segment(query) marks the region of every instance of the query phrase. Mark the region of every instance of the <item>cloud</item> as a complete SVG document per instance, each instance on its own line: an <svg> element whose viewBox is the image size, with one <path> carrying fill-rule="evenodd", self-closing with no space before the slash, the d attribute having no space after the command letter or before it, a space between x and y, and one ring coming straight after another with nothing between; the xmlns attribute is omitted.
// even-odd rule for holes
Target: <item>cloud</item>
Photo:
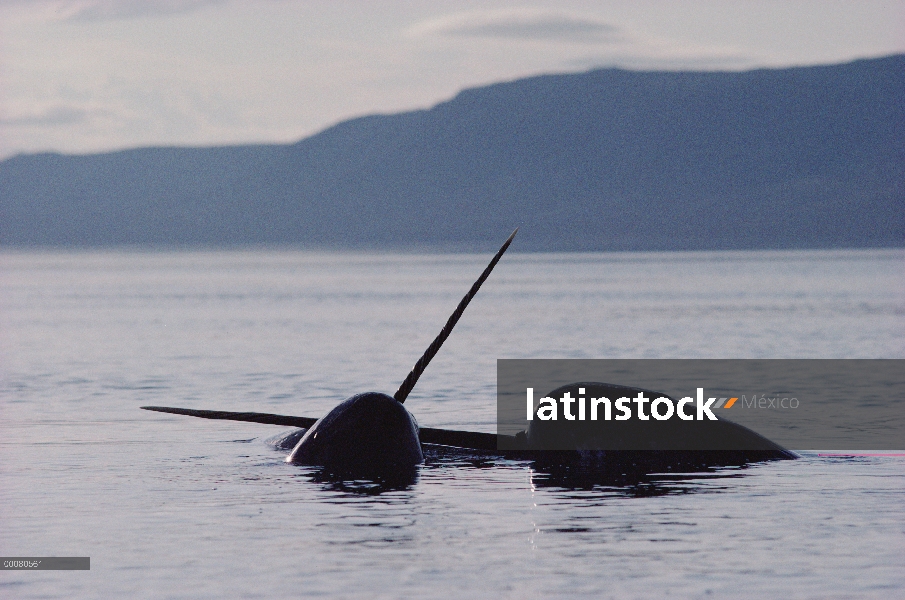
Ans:
<svg viewBox="0 0 905 600"><path fill-rule="evenodd" d="M711 45L637 33L592 15L548 9L526 9L473 11L445 15L418 23L409 29L408 34L428 43L435 43L443 38L461 40L465 38L478 41L510 40L542 43L524 44L518 48L517 57L511 52L512 48L499 44L467 44L468 51L481 53L489 64L535 64L533 69L519 69L524 76L538 72L613 67L648 70L715 69L735 70L750 67L756 60L748 53L728 45ZM465 50L465 46L455 49L459 56Z"/></svg>
<svg viewBox="0 0 905 600"><path fill-rule="evenodd" d="M208 6L222 4L228 0L72 0L63 2L55 2L55 12L58 19L70 22L88 22L131 19L136 18L186 13Z"/></svg>
<svg viewBox="0 0 905 600"><path fill-rule="evenodd" d="M410 29L410 33L419 37L436 36L531 40L548 40L597 43L615 41L621 38L620 30L613 26L596 18L555 11L532 9L494 10L453 14L418 23Z"/></svg>
<svg viewBox="0 0 905 600"><path fill-rule="evenodd" d="M89 111L79 108L63 106L55 106L42 111L29 114L23 114L16 116L0 118L0 124L7 126L41 127L46 126L53 127L63 125L75 125L83 122L90 116Z"/></svg>

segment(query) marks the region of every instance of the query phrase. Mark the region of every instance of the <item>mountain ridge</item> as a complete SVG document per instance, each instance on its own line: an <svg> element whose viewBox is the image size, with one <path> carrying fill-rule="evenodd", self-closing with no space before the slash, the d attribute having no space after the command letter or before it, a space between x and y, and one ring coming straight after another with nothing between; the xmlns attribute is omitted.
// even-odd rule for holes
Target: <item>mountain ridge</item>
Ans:
<svg viewBox="0 0 905 600"><path fill-rule="evenodd" d="M583 73L543 75L467 89L429 109L352 118L294 143L187 148L141 148L78 156L49 153L15 156L0 163L0 247L49 247L293 245L330 248L397 248L415 245L482 245L522 225L522 249L551 251L868 247L905 245L905 130L905 54L834 65L728 72L596 70Z"/></svg>

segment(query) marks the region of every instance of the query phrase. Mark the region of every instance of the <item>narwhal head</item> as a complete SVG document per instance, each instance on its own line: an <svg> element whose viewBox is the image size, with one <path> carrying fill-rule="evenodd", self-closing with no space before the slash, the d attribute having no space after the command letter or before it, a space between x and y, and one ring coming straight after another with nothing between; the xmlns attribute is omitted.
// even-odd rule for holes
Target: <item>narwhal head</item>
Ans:
<svg viewBox="0 0 905 600"><path fill-rule="evenodd" d="M313 425L294 448L287 461L298 464L323 466L328 469L345 472L384 473L408 469L423 462L423 456L416 421L400 402L388 395L375 392L354 395L337 406Z"/></svg>

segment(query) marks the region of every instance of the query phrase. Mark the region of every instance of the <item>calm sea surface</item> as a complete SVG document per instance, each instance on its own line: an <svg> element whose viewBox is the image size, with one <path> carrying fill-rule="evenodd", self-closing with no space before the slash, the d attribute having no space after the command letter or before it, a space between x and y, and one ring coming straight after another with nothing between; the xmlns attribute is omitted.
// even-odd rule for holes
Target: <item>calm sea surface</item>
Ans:
<svg viewBox="0 0 905 600"><path fill-rule="evenodd" d="M1 598L276 598L280 597L421 598L662 597L905 598L905 457L827 458L808 451L801 460L589 486L553 480L524 462L432 455L414 484L393 488L367 482L324 482L313 469L285 464L285 455L265 442L286 428L163 415L139 410L141 404L320 416L350 394L371 390L393 392L491 256L232 252L1 253L0 274L0 556L91 556L91 571L0 571ZM496 358L905 358L905 250L858 251L576 254L506 254L406 403L424 426L494 431Z"/></svg>

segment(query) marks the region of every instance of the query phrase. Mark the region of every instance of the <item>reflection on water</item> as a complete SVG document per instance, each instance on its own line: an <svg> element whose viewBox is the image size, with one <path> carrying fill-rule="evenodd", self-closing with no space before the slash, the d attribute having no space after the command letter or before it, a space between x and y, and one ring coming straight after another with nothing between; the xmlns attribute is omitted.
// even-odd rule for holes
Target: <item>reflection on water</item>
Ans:
<svg viewBox="0 0 905 600"><path fill-rule="evenodd" d="M747 464L731 465L698 463L699 471L662 473L650 470L631 462L600 463L574 458L563 452L558 460L512 460L485 452L430 445L425 445L425 464L410 471L374 474L337 472L315 467L297 467L301 472L298 478L319 485L319 490L349 495L377 497L387 493L416 489L421 475L429 476L434 483L460 484L469 477L471 471L483 471L492 479L504 471L524 471L527 475L527 483L532 490L548 489L552 493L578 491L595 493L576 496L560 496L582 501L604 496L616 496L628 498L645 498L703 492L714 493L726 488L714 484L718 481L744 478Z"/></svg>
<svg viewBox="0 0 905 600"><path fill-rule="evenodd" d="M426 468L453 467L460 470L473 469L493 469L503 464L509 467L525 469L529 474L530 486L535 490L547 488L553 491L594 491L601 495L616 495L626 497L648 497L675 494L686 494L701 491L713 492L720 489L713 484L714 480L730 479L743 477L745 465L727 466L725 462L708 465L700 462L696 465L701 471L682 473L663 473L651 470L629 460L603 462L575 456L571 453L556 453L558 457L541 460L517 461L491 458L449 448L438 451L428 452ZM456 472L452 471L448 475L455 478ZM703 480L707 480L705 485L698 485Z"/></svg>
<svg viewBox="0 0 905 600"><path fill-rule="evenodd" d="M598 473L583 471L548 469L539 471L531 469L531 484L536 488L550 488L554 491L594 491L600 495L619 496L629 498L645 498L670 495L688 494L701 492L712 493L724 488L713 486L713 481L741 478L745 474L737 472L719 472L676 474L608 473ZM584 495L576 498L586 499L590 496Z"/></svg>
<svg viewBox="0 0 905 600"><path fill-rule="evenodd" d="M310 481L321 485L323 490L336 491L344 493L376 496L384 493L408 490L417 483L420 470L416 467L411 469L397 471L390 473L351 473L331 471L323 468L314 468L307 476Z"/></svg>

